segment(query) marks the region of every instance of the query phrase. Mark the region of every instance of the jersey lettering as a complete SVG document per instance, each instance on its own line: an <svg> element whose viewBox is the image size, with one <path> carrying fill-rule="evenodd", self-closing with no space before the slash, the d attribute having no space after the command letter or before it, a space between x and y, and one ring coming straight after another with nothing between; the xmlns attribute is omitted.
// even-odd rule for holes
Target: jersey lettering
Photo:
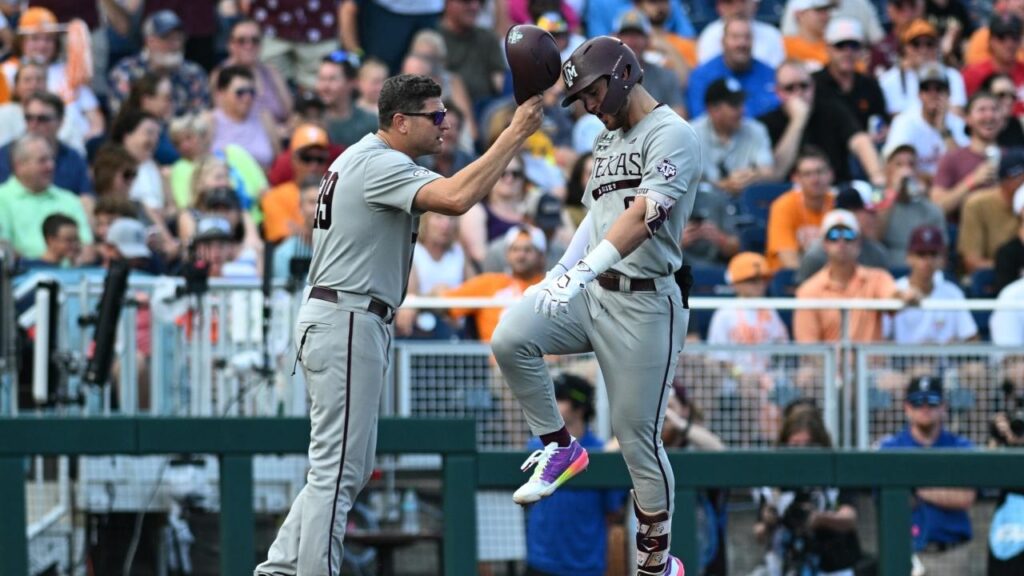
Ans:
<svg viewBox="0 0 1024 576"><path fill-rule="evenodd" d="M314 223L314 229L328 230L332 223L332 205L335 188L339 177L337 172L330 171L326 173L322 179L317 204L317 214Z"/></svg>
<svg viewBox="0 0 1024 576"><path fill-rule="evenodd" d="M593 189L592 191L592 195L595 200L608 193L624 189L632 189L638 187L641 183L641 179L627 179L606 183Z"/></svg>
<svg viewBox="0 0 1024 576"><path fill-rule="evenodd" d="M643 171L641 153L637 152L600 157L596 158L592 178L599 178L621 176L629 176L642 177Z"/></svg>

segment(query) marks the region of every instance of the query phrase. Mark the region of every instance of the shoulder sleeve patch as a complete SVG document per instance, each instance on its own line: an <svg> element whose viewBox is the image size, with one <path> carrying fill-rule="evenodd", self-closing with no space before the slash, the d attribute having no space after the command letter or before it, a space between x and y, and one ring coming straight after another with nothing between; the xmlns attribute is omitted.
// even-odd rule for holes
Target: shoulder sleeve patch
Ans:
<svg viewBox="0 0 1024 576"><path fill-rule="evenodd" d="M665 158L657 164L656 169L666 180L670 180L676 176L677 172L677 168L669 159Z"/></svg>

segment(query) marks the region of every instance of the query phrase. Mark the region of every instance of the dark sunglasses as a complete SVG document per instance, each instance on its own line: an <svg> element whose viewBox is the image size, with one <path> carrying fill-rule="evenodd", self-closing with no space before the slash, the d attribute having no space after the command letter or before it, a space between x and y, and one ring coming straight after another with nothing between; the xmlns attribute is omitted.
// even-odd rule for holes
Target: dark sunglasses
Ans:
<svg viewBox="0 0 1024 576"><path fill-rule="evenodd" d="M1009 32L1005 32L1007 33L994 34L993 37L998 40L1003 41L1009 40L1020 41L1021 39L1020 35Z"/></svg>
<svg viewBox="0 0 1024 576"><path fill-rule="evenodd" d="M835 242L842 240L849 242L855 241L858 237L858 233L851 229L837 226L828 230L825 236L826 241Z"/></svg>
<svg viewBox="0 0 1024 576"><path fill-rule="evenodd" d="M447 112L446 108L438 111L428 112L399 112L402 114L408 116L417 116L430 118L434 126L441 126L445 119Z"/></svg>
<svg viewBox="0 0 1024 576"><path fill-rule="evenodd" d="M502 177L511 177L517 179L522 179L524 176L524 172L521 170L517 170L513 169L511 170L506 170L502 173Z"/></svg>
<svg viewBox="0 0 1024 576"><path fill-rule="evenodd" d="M915 48L934 48L937 46L937 42L934 38L926 37L924 38L917 38L909 42L910 45Z"/></svg>
<svg viewBox="0 0 1024 576"><path fill-rule="evenodd" d="M942 403L942 399L939 395L926 393L917 393L907 396L907 403L914 407L921 407L926 405L934 407L940 406Z"/></svg>
<svg viewBox="0 0 1024 576"><path fill-rule="evenodd" d="M788 93L799 91L804 91L808 90L811 86L810 82L805 82L801 81L782 85L779 87L781 91Z"/></svg>
<svg viewBox="0 0 1024 576"><path fill-rule="evenodd" d="M918 257L925 258L935 258L941 255L940 253L935 251L925 251L923 252L914 252L913 254Z"/></svg>
<svg viewBox="0 0 1024 576"><path fill-rule="evenodd" d="M356 54L341 50L335 50L322 58L322 62L331 62L337 64L347 63L355 68L360 68L360 59Z"/></svg>
<svg viewBox="0 0 1024 576"><path fill-rule="evenodd" d="M251 96L249 97L255 96L256 92L255 88L249 87L251 88L240 88L235 90L234 93L235 96L240 98L242 97Z"/></svg>
<svg viewBox="0 0 1024 576"><path fill-rule="evenodd" d="M924 92L930 92L934 91L941 92L948 92L949 90L948 86L942 83L936 82L924 82L919 87L919 91Z"/></svg>
<svg viewBox="0 0 1024 576"><path fill-rule="evenodd" d="M125 169L122 173L123 178L127 181L135 179L137 176L137 170L133 169Z"/></svg>
<svg viewBox="0 0 1024 576"><path fill-rule="evenodd" d="M24 118L27 123L49 123L55 121L55 116L51 115L41 114L37 115L33 114L24 114Z"/></svg>
<svg viewBox="0 0 1024 576"><path fill-rule="evenodd" d="M327 164L330 158L326 155L309 152L300 152L298 155L299 160L303 163L308 164Z"/></svg>
<svg viewBox="0 0 1024 576"><path fill-rule="evenodd" d="M853 40L846 40L837 43L833 45L836 49L843 50L861 50L863 46L861 42Z"/></svg>
<svg viewBox="0 0 1024 576"><path fill-rule="evenodd" d="M998 98L1005 99L1016 100L1016 94L1011 91L1004 91L1002 92L996 92L992 94Z"/></svg>
<svg viewBox="0 0 1024 576"><path fill-rule="evenodd" d="M257 45L261 44L262 39L258 36L240 36L232 39L232 42L243 45Z"/></svg>

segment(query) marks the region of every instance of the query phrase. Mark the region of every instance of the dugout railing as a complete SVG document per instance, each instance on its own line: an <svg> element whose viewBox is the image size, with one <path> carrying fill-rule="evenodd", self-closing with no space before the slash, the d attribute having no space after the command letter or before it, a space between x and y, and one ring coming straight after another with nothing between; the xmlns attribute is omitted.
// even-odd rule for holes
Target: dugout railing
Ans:
<svg viewBox="0 0 1024 576"><path fill-rule="evenodd" d="M225 576L251 575L256 554L253 539L253 454L304 453L308 444L308 421L296 418L262 419L171 419L149 418L99 419L21 418L0 419L0 496L8 512L0 527L0 574L25 575L28 568L25 508L25 462L28 455L212 453L220 458L220 573ZM697 516L697 490L709 487L798 486L816 485L873 489L878 495L878 538L881 576L905 576L910 565L911 489L922 485L956 487L999 487L1019 484L1024 475L1024 457L1012 451L965 452L931 451L858 452L850 451L787 450L750 452L672 452L669 457L676 474L676 510L673 520L673 550L691 566L698 565ZM513 489L522 479L515 471L525 455L519 452L477 452L474 423L464 420L383 419L380 424L379 453L442 453L443 559L445 576L465 576L476 572L476 518L473 494L480 489ZM589 471L573 480L573 487L628 487L630 479L620 454L593 454Z"/></svg>

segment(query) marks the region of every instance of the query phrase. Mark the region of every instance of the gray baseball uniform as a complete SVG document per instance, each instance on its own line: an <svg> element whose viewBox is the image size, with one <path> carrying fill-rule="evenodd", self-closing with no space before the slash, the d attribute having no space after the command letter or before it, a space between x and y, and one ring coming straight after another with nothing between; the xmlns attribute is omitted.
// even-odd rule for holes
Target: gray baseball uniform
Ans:
<svg viewBox="0 0 1024 576"><path fill-rule="evenodd" d="M330 576L340 574L343 538L348 514L358 494L370 477L374 460L379 403L389 362L390 324L394 309L402 302L408 280L419 217L412 204L418 189L441 176L415 164L411 158L390 148L373 133L362 138L334 161L322 181L313 236L313 256L306 290L295 330L295 339L311 401L311 437L307 483L297 497L269 551L268 560L256 568L256 574Z"/></svg>
<svg viewBox="0 0 1024 576"><path fill-rule="evenodd" d="M588 249L595 247L638 194L663 195L675 201L668 218L654 235L614 266L611 272L623 277L610 283L607 276L589 283L583 293L569 301L568 311L553 321L535 312L533 299L524 299L508 311L494 333L492 348L503 373L522 406L531 429L537 435L555 432L564 426L554 397L552 381L543 359L543 355L595 352L606 383L613 428L632 477L638 500L646 510L671 510L675 480L659 436L667 403L667 395L684 338L690 312L684 308L673 274L682 264L682 252L678 240L692 209L700 173L701 153L695 131L668 107L661 104L629 131L604 131L594 144L594 169L583 198L594 223Z"/></svg>

